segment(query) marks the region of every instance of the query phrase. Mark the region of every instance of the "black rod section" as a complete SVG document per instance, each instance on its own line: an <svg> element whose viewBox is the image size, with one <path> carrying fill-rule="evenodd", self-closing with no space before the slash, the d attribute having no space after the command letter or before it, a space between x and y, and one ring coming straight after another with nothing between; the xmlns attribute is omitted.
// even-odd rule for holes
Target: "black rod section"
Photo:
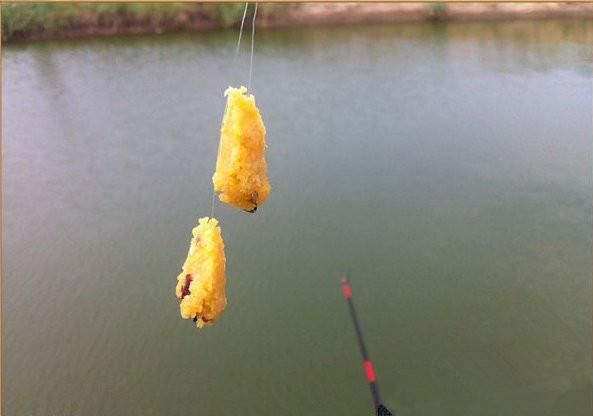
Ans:
<svg viewBox="0 0 593 416"><path fill-rule="evenodd" d="M344 276L342 279L342 283L343 293L346 300L355 331L360 350L364 363L363 363L367 379L371 392L374 404L374 407L378 416L391 416L394 414L389 411L383 403L378 384L372 363L369 357L368 350L365 343L362 331L356 312L352 299L352 291L350 285L350 281L348 276Z"/></svg>

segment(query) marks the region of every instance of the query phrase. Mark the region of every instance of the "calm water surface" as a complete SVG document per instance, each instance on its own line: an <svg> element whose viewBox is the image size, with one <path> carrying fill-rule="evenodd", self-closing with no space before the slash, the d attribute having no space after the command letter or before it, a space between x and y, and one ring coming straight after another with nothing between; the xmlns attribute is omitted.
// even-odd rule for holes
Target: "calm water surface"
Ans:
<svg viewBox="0 0 593 416"><path fill-rule="evenodd" d="M337 277L344 270L352 271L354 295L386 401L402 415L591 415L592 135L591 22L545 22L371 26L260 31L257 36L253 87L268 130L268 161L273 191L268 202L254 216L217 204L215 214L220 219L227 248L229 309L217 325L202 331L180 318L174 288L196 219L210 214L211 183L226 86L247 82L248 48L234 61L235 32L22 44L3 47L3 396L6 416L131 415L372 415L371 400Z"/></svg>

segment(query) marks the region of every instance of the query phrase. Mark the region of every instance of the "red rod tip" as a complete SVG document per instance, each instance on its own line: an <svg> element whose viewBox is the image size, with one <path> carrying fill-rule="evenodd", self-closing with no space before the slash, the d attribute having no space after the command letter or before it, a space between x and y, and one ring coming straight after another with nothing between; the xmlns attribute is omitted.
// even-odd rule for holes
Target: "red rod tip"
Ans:
<svg viewBox="0 0 593 416"><path fill-rule="evenodd" d="M371 361L367 359L364 363L364 367L366 375L366 377L369 383L374 383L376 379L374 369Z"/></svg>
<svg viewBox="0 0 593 416"><path fill-rule="evenodd" d="M347 298L347 299L352 297L352 291L349 284L346 282L344 283L343 284L343 293L345 298Z"/></svg>

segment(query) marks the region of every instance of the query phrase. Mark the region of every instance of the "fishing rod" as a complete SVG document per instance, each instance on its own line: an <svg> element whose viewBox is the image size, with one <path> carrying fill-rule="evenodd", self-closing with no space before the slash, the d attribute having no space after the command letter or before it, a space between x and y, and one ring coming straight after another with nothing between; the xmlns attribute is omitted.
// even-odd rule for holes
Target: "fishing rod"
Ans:
<svg viewBox="0 0 593 416"><path fill-rule="evenodd" d="M360 350L362 355L364 368L366 376L372 395L377 416L393 416L394 414L383 403L375 373L374 368L370 359L358 318L354 306L352 299L352 290L350 286L350 280L348 275L346 275L341 278L342 284L343 294L347 302L350 314L355 330Z"/></svg>

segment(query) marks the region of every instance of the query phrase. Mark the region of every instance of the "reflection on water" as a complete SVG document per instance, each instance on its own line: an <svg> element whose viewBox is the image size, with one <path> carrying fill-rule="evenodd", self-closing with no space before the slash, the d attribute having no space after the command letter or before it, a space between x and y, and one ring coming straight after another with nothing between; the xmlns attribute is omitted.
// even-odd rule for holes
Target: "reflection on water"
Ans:
<svg viewBox="0 0 593 416"><path fill-rule="evenodd" d="M196 218L210 213L211 178L226 87L247 79L248 50L233 61L236 32L10 45L3 51L4 270L3 394L6 415L127 414L369 414L371 402L337 278L339 271L351 269L356 301L386 400L403 415L591 414L591 198L591 45L593 30L590 22L546 22L423 24L273 30L258 32L254 76L255 92L267 126L272 193L268 203L254 216L216 205L227 248L229 309L218 325L199 332L179 318L173 290Z"/></svg>

